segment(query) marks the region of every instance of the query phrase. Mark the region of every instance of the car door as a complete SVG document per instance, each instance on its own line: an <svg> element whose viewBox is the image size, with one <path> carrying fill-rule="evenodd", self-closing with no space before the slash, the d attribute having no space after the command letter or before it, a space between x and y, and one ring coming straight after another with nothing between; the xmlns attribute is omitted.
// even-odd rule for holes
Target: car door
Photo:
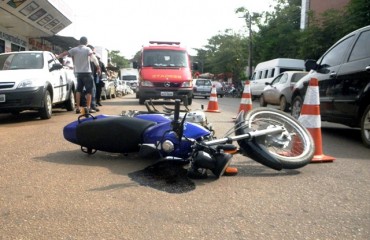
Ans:
<svg viewBox="0 0 370 240"><path fill-rule="evenodd" d="M63 101L66 97L67 92L66 91L66 80L65 75L63 71L63 69L52 70L53 65L59 63L59 61L50 53L46 53L46 56L48 67L50 79L49 80L51 83L53 87L53 103L59 102Z"/></svg>
<svg viewBox="0 0 370 240"><path fill-rule="evenodd" d="M356 118L359 109L361 97L366 88L370 86L370 28L358 34L358 36L346 62L342 65L337 74L337 78L336 82L339 89L333 93L333 114L344 121L348 122Z"/></svg>
<svg viewBox="0 0 370 240"><path fill-rule="evenodd" d="M280 100L281 97L286 89L290 87L289 74L285 72L281 74L281 77L279 82L277 82L274 86L274 93L273 97L275 101L276 104L279 104Z"/></svg>
<svg viewBox="0 0 370 240"><path fill-rule="evenodd" d="M265 86L263 93L264 98L265 102L272 104L277 104L278 102L279 95L278 91L277 86L279 86L279 82L280 82L284 75L285 74L280 74L274 79L273 80L270 84L266 85Z"/></svg>
<svg viewBox="0 0 370 240"><path fill-rule="evenodd" d="M351 35L339 42L327 51L321 59L319 59L319 67L316 72L316 73L311 76L319 80L320 109L321 111L321 116L325 117L325 114L329 116L334 114L334 98L335 92L339 90L342 82L338 81L337 75L344 61L345 57L348 53L349 46L351 45L354 40L354 35Z"/></svg>

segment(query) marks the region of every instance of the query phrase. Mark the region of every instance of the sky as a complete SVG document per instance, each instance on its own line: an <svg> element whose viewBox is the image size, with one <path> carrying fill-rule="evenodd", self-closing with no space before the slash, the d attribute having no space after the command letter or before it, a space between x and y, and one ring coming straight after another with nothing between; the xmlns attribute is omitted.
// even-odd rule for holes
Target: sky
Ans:
<svg viewBox="0 0 370 240"><path fill-rule="evenodd" d="M235 13L236 9L242 6L252 12L272 11L271 5L276 1L272 0L184 0L112 0L94 1L62 0L72 9L73 13L71 18L72 24L63 29L58 35L75 37L78 41L81 36L86 36L92 46L102 46L111 51L117 49L124 58L130 59L140 50L143 45L147 45L151 41L178 41L187 48L190 54L195 55L194 48L201 48L207 44L209 39L219 33L223 33L227 29L232 29L237 33L246 34L246 23L242 13Z"/></svg>

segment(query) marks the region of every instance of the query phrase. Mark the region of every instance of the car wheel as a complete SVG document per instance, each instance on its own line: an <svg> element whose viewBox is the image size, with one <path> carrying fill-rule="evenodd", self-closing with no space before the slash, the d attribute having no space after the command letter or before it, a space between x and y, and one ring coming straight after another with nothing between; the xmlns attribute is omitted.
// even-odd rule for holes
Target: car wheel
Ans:
<svg viewBox="0 0 370 240"><path fill-rule="evenodd" d="M16 111L11 111L10 113L15 116L16 116L20 115L20 111L18 111L14 110Z"/></svg>
<svg viewBox="0 0 370 240"><path fill-rule="evenodd" d="M297 96L293 99L292 104L291 114L294 118L298 119L300 115L301 110L303 102L302 98L301 96Z"/></svg>
<svg viewBox="0 0 370 240"><path fill-rule="evenodd" d="M370 105L368 105L364 112L362 117L361 120L361 135L363 143L367 148L370 148Z"/></svg>
<svg viewBox="0 0 370 240"><path fill-rule="evenodd" d="M267 105L267 104L264 99L263 95L261 95L259 99L260 107L266 107Z"/></svg>
<svg viewBox="0 0 370 240"><path fill-rule="evenodd" d="M188 104L189 105L193 104L192 103L192 98L187 98Z"/></svg>
<svg viewBox="0 0 370 240"><path fill-rule="evenodd" d="M72 88L69 95L69 99L67 101L66 99L65 106L67 111L73 111L75 108L75 95L73 90Z"/></svg>
<svg viewBox="0 0 370 240"><path fill-rule="evenodd" d="M286 112L289 110L289 104L288 104L286 99L285 96L281 96L280 101L280 110Z"/></svg>
<svg viewBox="0 0 370 240"><path fill-rule="evenodd" d="M104 89L102 89L101 98L102 100L106 100L106 90Z"/></svg>
<svg viewBox="0 0 370 240"><path fill-rule="evenodd" d="M42 120L43 119L50 119L52 114L52 102L50 94L48 90L46 90L44 95L43 102L43 106L40 110L39 108L39 114Z"/></svg>
<svg viewBox="0 0 370 240"><path fill-rule="evenodd" d="M112 96L111 91L111 89L109 89L109 90L106 94L106 98L109 99L111 99L111 94Z"/></svg>

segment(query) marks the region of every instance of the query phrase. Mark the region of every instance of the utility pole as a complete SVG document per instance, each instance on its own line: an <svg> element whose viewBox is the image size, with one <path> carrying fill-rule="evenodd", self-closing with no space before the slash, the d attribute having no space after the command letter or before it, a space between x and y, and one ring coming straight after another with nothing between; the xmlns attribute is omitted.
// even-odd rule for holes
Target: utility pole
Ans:
<svg viewBox="0 0 370 240"><path fill-rule="evenodd" d="M246 21L248 26L249 32L249 52L248 63L249 75L249 79L251 79L252 75L252 43L252 28L251 30L252 22L252 18L250 13L248 12L247 11L245 18L246 16Z"/></svg>

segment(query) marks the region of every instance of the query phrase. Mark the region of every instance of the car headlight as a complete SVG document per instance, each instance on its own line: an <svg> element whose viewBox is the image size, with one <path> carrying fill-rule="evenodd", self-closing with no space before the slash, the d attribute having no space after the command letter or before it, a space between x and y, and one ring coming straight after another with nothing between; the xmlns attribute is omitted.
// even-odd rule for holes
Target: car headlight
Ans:
<svg viewBox="0 0 370 240"><path fill-rule="evenodd" d="M141 86L148 87L153 87L154 86L152 82L148 81L141 81Z"/></svg>
<svg viewBox="0 0 370 240"><path fill-rule="evenodd" d="M19 83L17 88L22 88L37 87L37 80L35 79L26 79L28 80L23 80L23 81Z"/></svg>
<svg viewBox="0 0 370 240"><path fill-rule="evenodd" d="M192 87L192 81L186 81L182 83L181 87L187 88Z"/></svg>

